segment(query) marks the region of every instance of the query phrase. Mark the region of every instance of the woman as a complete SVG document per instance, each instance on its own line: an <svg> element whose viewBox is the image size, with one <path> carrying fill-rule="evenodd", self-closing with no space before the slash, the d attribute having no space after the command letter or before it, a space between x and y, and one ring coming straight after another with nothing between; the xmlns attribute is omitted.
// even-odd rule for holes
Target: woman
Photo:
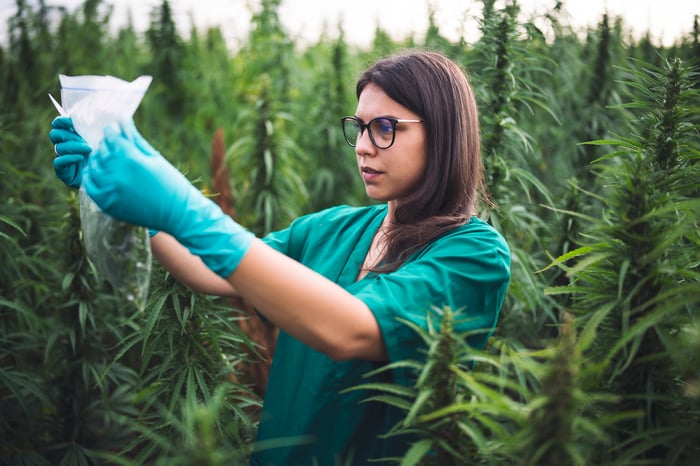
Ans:
<svg viewBox="0 0 700 466"><path fill-rule="evenodd" d="M360 403L368 393L343 390L369 381L362 375L389 362L423 358L421 339L404 321L424 327L430 308L448 306L463 313L460 330L482 330L470 337L470 345L482 348L495 325L509 281L510 253L502 236L475 215L480 195L484 200L477 108L467 77L457 65L438 53L414 50L382 59L365 71L357 83L358 102L355 115L341 119L346 140L354 149L367 196L378 203L367 207L339 206L297 219L286 229L258 239L226 215L194 187L138 134L132 123L117 130L106 128L104 142L87 158L90 149L82 146L68 119L55 119L51 139L56 145L56 174L73 187L82 184L101 209L119 219L160 231L152 239L153 255L174 275L198 292L241 296L280 329L252 463L258 465L332 465L352 458L352 464L366 464L369 459L403 456L411 438L380 438L402 415L382 403ZM412 375L396 369L379 376L379 381L413 385ZM267 440L281 440L282 448L265 448Z"/></svg>

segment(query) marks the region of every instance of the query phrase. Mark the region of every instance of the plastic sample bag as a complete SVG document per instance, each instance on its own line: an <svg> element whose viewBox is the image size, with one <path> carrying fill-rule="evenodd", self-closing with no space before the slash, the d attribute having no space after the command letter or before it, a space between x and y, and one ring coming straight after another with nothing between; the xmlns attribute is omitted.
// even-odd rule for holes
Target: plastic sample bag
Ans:
<svg viewBox="0 0 700 466"><path fill-rule="evenodd" d="M81 224L84 244L88 256L100 276L111 284L117 293L135 305L139 310L143 310L147 299L152 260L149 235L147 229L120 221L102 212L82 187L79 192ZM103 137L103 127L131 119L152 80L151 76L141 76L130 83L111 76L73 76L59 75L61 90L61 105L51 98L59 113L71 117L75 130L94 149L98 147Z"/></svg>

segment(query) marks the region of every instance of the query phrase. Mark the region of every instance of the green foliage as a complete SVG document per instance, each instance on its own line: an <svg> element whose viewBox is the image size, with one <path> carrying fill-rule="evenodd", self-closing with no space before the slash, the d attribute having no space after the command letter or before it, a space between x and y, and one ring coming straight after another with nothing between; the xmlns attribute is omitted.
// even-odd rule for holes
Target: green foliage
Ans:
<svg viewBox="0 0 700 466"><path fill-rule="evenodd" d="M232 149L233 154L242 153L239 164L248 175L249 184L243 188L243 211L251 213L242 222L258 235L263 235L285 226L299 214L297 207L306 201L307 193L298 169L304 162L304 156L295 143L284 132L285 126L293 124L293 119L288 113L274 112L271 97L269 80L265 74L260 81L259 99L255 104L253 112L243 114L246 119L247 132L252 135L239 139Z"/></svg>
<svg viewBox="0 0 700 466"><path fill-rule="evenodd" d="M698 105L698 94L692 87L693 70L677 59L668 59L662 68L646 65L629 71L633 100L623 106L638 114L637 132L631 136L591 142L600 145L613 145L618 150L598 159L599 176L606 188L602 217L591 221L586 232L586 243L574 253L557 259L560 265L576 259L577 265L564 267L571 280L571 286L551 289L550 293L566 292L574 295L572 310L582 322L602 314L597 347L591 349L590 356L604 364L600 383L612 393L621 396L623 409L642 411L645 415L629 421L609 432L614 441L629 446L626 451L612 457L658 461L664 464L682 464L697 455L693 432L697 432L696 401L684 394L687 374L689 351L678 339L676 335L695 328L700 294L698 266L698 212L697 187L698 125L693 120Z"/></svg>
<svg viewBox="0 0 700 466"><path fill-rule="evenodd" d="M430 11L426 34L396 41L378 26L370 48L350 48L342 34L301 47L288 36L279 19L280 0L264 0L254 12L249 36L233 49L226 24L180 36L167 0L154 7L148 30L142 35L129 24L114 32L108 27L112 6L103 0L87 0L74 10L19 0L8 23L9 41L0 48L0 178L0 464L207 464L245 464L255 431L261 401L238 381L256 348L240 329L241 315L227 301L194 294L155 265L144 313L126 304L96 275L82 248L76 196L55 178L50 162L53 156L47 135L54 112L45 94L58 95L58 74L110 74L129 80L146 73L155 79L135 117L141 132L168 158L203 185L209 185L211 135L221 127L228 138L226 157L239 220L261 235L284 226L301 213L339 203L366 204L352 151L342 138L338 117L354 113L356 77L369 61L405 47L417 46L445 52L468 70L480 105L483 154L490 192L497 207L482 212L507 238L513 253L512 280L497 333L482 352L468 346L453 325L461 315L448 309L434 310L427 330L414 329L425 339L425 361L400 361L387 368L413 369L417 375L414 387L381 385L376 399L403 408L406 417L386 435L412 434L417 440L397 464L572 465L695 464L698 453L700 383L698 313L698 230L698 19L678 45L666 49L646 37L635 42L623 37L623 21L606 15L582 36L563 21L560 1L539 20L522 21L518 3L485 0L477 23L482 35L472 44L443 38Z"/></svg>
<svg viewBox="0 0 700 466"><path fill-rule="evenodd" d="M375 390L379 394L367 399L388 403L405 411L404 419L392 428L387 435L414 435L417 439L403 457L393 459L402 466L423 465L499 465L546 466L600 464L595 461L598 449L611 447L604 428L638 414L618 411L605 414L604 409L617 406L618 398L611 394L594 392L590 382L600 371L600 365L587 363L582 354L594 342L598 321L594 318L581 330L579 339L570 319L564 317L559 337L545 350L527 350L513 344L512 339L493 338L485 351L472 348L466 343L468 335L455 332L455 324L462 318L461 313L446 309L432 309L427 331L414 326L425 342L427 350L425 361L401 361L377 370L384 371L409 368L418 373L414 387L403 387L390 384L367 384L354 388ZM589 412L592 405L600 409L594 415Z"/></svg>
<svg viewBox="0 0 700 466"><path fill-rule="evenodd" d="M152 57L152 67L155 84L153 92L158 94L164 101L164 107L172 117L180 117L184 111L184 103L181 97L184 86L182 72L185 56L184 46L176 28L169 2L165 0L158 9L153 12L151 25L146 34Z"/></svg>
<svg viewBox="0 0 700 466"><path fill-rule="evenodd" d="M555 206L551 193L553 188L542 182L536 175L538 168L542 164L541 151L536 145L537 139L525 128L524 123L538 114L551 124L557 123L543 90L543 82L549 78L552 63L532 45L533 40L524 36L524 29L518 19L519 8L515 2L502 9L497 9L492 1L484 1L483 17L479 24L483 34L465 60L466 70L472 70L472 80L480 107L482 138L482 155L488 187L496 208L483 214L509 241L513 255L512 284L504 307L501 330L524 341L530 335L545 336L547 325L557 320L555 304L541 298L541 291L546 285L543 277L531 273L546 263L545 253L550 247L545 241L552 236L546 210L535 211L531 206L543 203L548 206Z"/></svg>
<svg viewBox="0 0 700 466"><path fill-rule="evenodd" d="M306 148L308 162L315 168L305 173L309 193L308 206L305 210L314 211L343 203L357 204L362 203L360 193L364 194L360 180L356 175L357 166L354 151L345 142L339 122L340 116L350 115L354 113L354 93L355 71L351 69L348 47L343 40L342 28L340 38L330 43L319 43L305 52L302 68L305 74L298 81L309 85L300 90L301 97L296 104L300 109L294 113L301 116L299 138L300 145Z"/></svg>
<svg viewBox="0 0 700 466"><path fill-rule="evenodd" d="M522 422L524 407L517 397L526 388L511 383L508 377L500 377L508 368L508 363L496 357L473 349L466 343L468 335L455 333L455 325L461 317L448 308L434 311L427 331L413 327L423 338L428 349L426 362L412 361L398 364L409 364L418 372L416 386L401 394L404 399L401 403L394 401L397 406L406 408L407 413L401 424L388 434L415 433L420 438L400 461L402 465L422 464L427 465L468 465L483 460L496 464L506 458L497 444L508 435L509 426ZM485 366L487 370L471 370L475 364L479 367ZM394 391L392 387L374 387L385 390ZM516 397L509 396L509 389Z"/></svg>

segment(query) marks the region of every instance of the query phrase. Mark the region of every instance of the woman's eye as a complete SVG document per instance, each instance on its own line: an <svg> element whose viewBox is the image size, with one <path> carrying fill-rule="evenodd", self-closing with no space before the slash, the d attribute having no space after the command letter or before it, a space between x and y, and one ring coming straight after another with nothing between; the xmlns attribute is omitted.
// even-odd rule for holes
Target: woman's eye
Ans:
<svg viewBox="0 0 700 466"><path fill-rule="evenodd" d="M383 134L387 135L392 133L393 129L393 126L391 120L385 119L377 119L374 126L377 130Z"/></svg>

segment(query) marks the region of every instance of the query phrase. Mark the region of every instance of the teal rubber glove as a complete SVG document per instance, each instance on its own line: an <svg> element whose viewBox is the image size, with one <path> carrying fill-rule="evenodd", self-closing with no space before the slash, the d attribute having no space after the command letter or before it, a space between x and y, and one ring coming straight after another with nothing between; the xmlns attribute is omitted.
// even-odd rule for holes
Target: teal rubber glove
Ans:
<svg viewBox="0 0 700 466"><path fill-rule="evenodd" d="M76 189L80 188L82 182L84 170L87 164L87 161L92 149L82 137L75 130L71 118L62 116L54 119L51 125L52 128L49 134L50 139L54 145L54 150L56 154L53 163L56 176L68 186Z"/></svg>
<svg viewBox="0 0 700 466"><path fill-rule="evenodd" d="M79 189L82 182L83 172L92 149L82 137L75 130L70 117L59 116L52 121L52 129L49 134L50 139L54 145L54 149L56 156L53 162L56 176L67 185L76 189ZM137 131L136 134L140 141L140 146L152 153L156 152L144 138ZM159 230L152 229L148 229L149 237L155 236Z"/></svg>
<svg viewBox="0 0 700 466"><path fill-rule="evenodd" d="M191 184L187 178L156 151L143 139L131 121L118 128L105 127L105 137L99 148L90 156L83 181L87 193L104 212L122 221L169 233L196 255L214 272L225 278L233 272L253 241L254 235L242 227Z"/></svg>

